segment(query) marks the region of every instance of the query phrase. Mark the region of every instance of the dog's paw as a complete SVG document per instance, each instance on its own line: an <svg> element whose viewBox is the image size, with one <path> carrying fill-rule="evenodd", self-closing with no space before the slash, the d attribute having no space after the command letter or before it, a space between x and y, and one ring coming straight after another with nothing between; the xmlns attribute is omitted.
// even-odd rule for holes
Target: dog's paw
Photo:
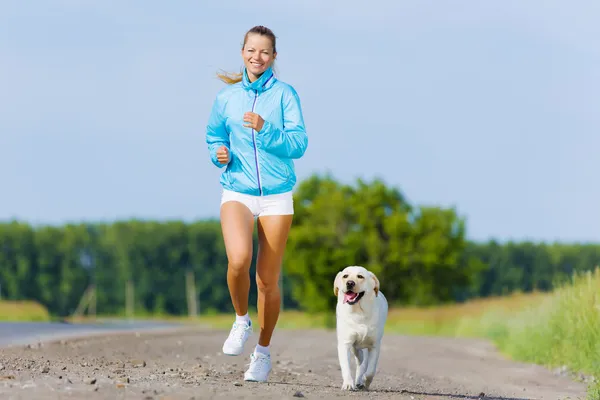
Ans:
<svg viewBox="0 0 600 400"><path fill-rule="evenodd" d="M359 377L361 378L357 378L355 382L355 387L359 390L365 389L366 388L365 383L364 377Z"/></svg>
<svg viewBox="0 0 600 400"><path fill-rule="evenodd" d="M354 382L345 380L342 385L341 388L343 390L356 390L356 386Z"/></svg>
<svg viewBox="0 0 600 400"><path fill-rule="evenodd" d="M370 387L373 380L374 376L370 375L372 376L366 376L365 379L364 384L364 388L367 390L369 390L369 386Z"/></svg>

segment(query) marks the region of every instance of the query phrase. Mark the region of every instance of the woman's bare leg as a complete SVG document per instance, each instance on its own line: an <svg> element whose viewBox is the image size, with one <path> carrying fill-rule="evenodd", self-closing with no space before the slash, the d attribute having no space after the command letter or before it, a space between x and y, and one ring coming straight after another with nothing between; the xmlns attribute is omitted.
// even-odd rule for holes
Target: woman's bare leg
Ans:
<svg viewBox="0 0 600 400"><path fill-rule="evenodd" d="M252 237L254 225L254 218L250 210L244 204L234 201L227 201L221 207L221 224L225 247L228 260L227 281L232 303L236 313L239 316L247 315L248 309L248 301L250 285L250 279L249 274L252 258Z"/></svg>
<svg viewBox="0 0 600 400"><path fill-rule="evenodd" d="M259 248L257 258L256 274L258 293L258 317L260 328L258 344L265 347L269 346L273 332L279 317L281 293L278 283L285 249L290 228L292 223L293 215L271 215L258 217L258 226Z"/></svg>

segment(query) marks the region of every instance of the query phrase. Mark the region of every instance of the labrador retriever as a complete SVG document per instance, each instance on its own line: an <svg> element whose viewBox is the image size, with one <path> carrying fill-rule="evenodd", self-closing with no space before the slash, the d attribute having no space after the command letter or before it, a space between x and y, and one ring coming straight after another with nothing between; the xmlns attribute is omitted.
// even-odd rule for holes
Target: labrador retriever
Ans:
<svg viewBox="0 0 600 400"><path fill-rule="evenodd" d="M380 288L379 280L373 273L361 266L349 266L337 273L334 282L334 293L337 297L336 314L336 327L339 363L343 380L342 390L369 389L375 374L379 357L384 328L388 312L388 303ZM355 379L353 379L350 366L351 362L351 355L353 355L356 363L356 370Z"/></svg>

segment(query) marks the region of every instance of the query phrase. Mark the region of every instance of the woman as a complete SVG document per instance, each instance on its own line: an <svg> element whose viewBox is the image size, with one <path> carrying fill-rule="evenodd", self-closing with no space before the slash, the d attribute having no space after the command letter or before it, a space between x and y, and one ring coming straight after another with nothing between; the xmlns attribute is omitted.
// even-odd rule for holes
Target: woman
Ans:
<svg viewBox="0 0 600 400"><path fill-rule="evenodd" d="M220 213L222 230L228 260L227 281L236 319L223 346L223 354L240 355L252 330L252 323L248 315L248 300L250 284L249 270L252 258L252 238L255 216L257 220L259 243L256 268L256 281L258 289L258 317L260 328L258 343L251 355L250 365L244 376L245 381L265 382L271 370L270 342L280 311L280 292L278 283L281 265L294 211L292 193L296 180L293 160L303 156L308 143L299 97L293 87L275 78L272 67L277 55L275 34L267 27L257 26L246 32L241 53L244 64L243 72L238 75L217 75L228 85L218 93L214 102L207 127L206 140L212 161L218 167L226 167L219 180L223 188Z"/></svg>

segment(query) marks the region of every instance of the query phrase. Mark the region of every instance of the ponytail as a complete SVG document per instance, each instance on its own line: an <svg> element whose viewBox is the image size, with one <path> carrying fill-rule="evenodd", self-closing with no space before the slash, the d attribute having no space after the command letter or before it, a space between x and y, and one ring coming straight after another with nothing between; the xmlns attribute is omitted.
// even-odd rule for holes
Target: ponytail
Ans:
<svg viewBox="0 0 600 400"><path fill-rule="evenodd" d="M232 73L224 72L222 73L218 73L216 74L219 79L225 83L231 85L242 81L243 77L243 72L241 73Z"/></svg>

